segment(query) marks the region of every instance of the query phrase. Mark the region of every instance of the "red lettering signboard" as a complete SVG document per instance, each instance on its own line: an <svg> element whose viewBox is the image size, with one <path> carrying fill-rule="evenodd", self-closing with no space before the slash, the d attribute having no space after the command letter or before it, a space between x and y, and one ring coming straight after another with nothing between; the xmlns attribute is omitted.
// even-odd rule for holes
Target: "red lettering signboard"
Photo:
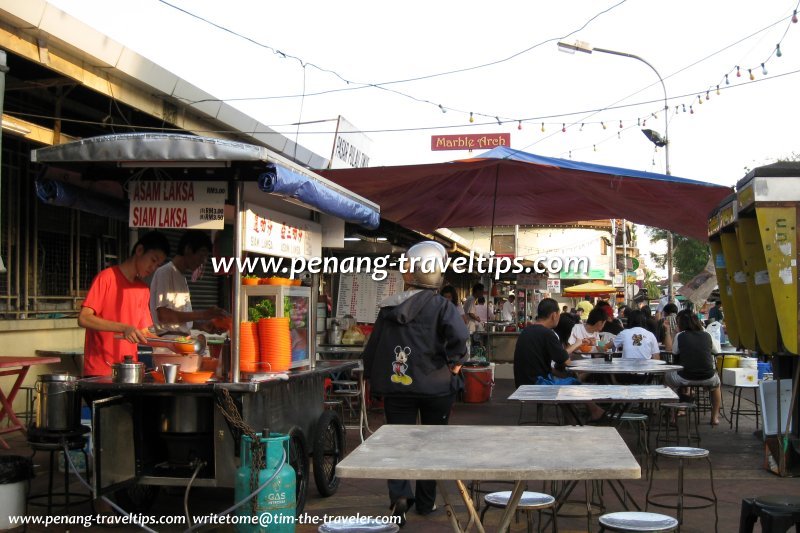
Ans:
<svg viewBox="0 0 800 533"><path fill-rule="evenodd" d="M223 181L175 181L134 181L129 184L128 194L130 199L129 218L129 227L136 228L224 229L224 206L227 195L227 183Z"/></svg>
<svg viewBox="0 0 800 533"><path fill-rule="evenodd" d="M499 133L495 134L474 134L452 135L433 135L431 138L431 151L454 150L490 149L502 146L510 146L510 133Z"/></svg>

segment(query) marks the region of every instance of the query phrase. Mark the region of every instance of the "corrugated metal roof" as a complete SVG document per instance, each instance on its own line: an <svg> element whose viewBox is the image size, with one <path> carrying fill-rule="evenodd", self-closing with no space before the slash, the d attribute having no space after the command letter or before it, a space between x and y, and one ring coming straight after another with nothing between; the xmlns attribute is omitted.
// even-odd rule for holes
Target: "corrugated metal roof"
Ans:
<svg viewBox="0 0 800 533"><path fill-rule="evenodd" d="M0 0L0 21L11 26L21 34L27 35L53 49L58 48L85 63L88 68L102 68L108 76L116 77L137 87L146 89L150 94L162 95L173 105L187 109L207 120L214 130L242 132L235 135L238 140L264 146L302 165L312 168L325 168L328 160L299 145L295 148L294 142L225 102L209 101L192 104L186 103L202 100L215 100L214 96L197 87L43 0ZM140 109L146 113L153 110Z"/></svg>

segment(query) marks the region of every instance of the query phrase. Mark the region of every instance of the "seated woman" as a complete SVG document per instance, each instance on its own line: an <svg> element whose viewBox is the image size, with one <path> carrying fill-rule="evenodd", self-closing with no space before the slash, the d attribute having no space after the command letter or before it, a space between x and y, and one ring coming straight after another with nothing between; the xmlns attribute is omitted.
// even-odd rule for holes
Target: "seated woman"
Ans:
<svg viewBox="0 0 800 533"><path fill-rule="evenodd" d="M709 333L704 330L701 323L692 311L685 310L678 313L676 319L679 332L675 337L672 346L673 353L679 356L683 370L670 372L665 375L665 384L676 391L681 387L701 386L710 389L710 396L712 409L711 418L711 426L719 425L719 414L721 403L721 396L720 381L715 369L715 359L712 353L712 339Z"/></svg>
<svg viewBox="0 0 800 533"><path fill-rule="evenodd" d="M628 311L626 328L615 337L614 341L614 345L617 350L622 349L622 357L629 359L660 359L660 351L655 335L646 329L646 320L644 315L640 310Z"/></svg>

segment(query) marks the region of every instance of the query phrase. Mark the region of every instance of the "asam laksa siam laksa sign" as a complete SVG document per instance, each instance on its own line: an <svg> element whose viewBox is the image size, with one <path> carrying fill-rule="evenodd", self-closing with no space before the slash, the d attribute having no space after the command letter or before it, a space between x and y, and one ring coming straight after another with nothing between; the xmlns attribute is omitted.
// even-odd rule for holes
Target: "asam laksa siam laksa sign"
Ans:
<svg viewBox="0 0 800 533"><path fill-rule="evenodd" d="M129 226L133 228L155 228L206 229L224 229L224 205L227 194L227 183L223 181L136 181L131 184L129 191L130 208L129 213Z"/></svg>
<svg viewBox="0 0 800 533"><path fill-rule="evenodd" d="M452 135L435 135L431 136L431 151L455 150L490 149L503 146L510 146L510 133L498 133L494 134L474 134Z"/></svg>

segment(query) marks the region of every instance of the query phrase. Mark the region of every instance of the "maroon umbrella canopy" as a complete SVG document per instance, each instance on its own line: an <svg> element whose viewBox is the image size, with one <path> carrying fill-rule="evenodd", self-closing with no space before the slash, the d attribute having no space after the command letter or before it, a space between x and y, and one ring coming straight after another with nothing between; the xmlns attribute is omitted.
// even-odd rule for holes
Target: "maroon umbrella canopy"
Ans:
<svg viewBox="0 0 800 533"><path fill-rule="evenodd" d="M637 223L666 229L706 241L708 214L727 196L733 192L733 188L664 175L538 156L500 147L477 158L447 163L318 171L325 177L379 204L382 217L415 230L429 232L441 227L547 224L623 217Z"/></svg>

